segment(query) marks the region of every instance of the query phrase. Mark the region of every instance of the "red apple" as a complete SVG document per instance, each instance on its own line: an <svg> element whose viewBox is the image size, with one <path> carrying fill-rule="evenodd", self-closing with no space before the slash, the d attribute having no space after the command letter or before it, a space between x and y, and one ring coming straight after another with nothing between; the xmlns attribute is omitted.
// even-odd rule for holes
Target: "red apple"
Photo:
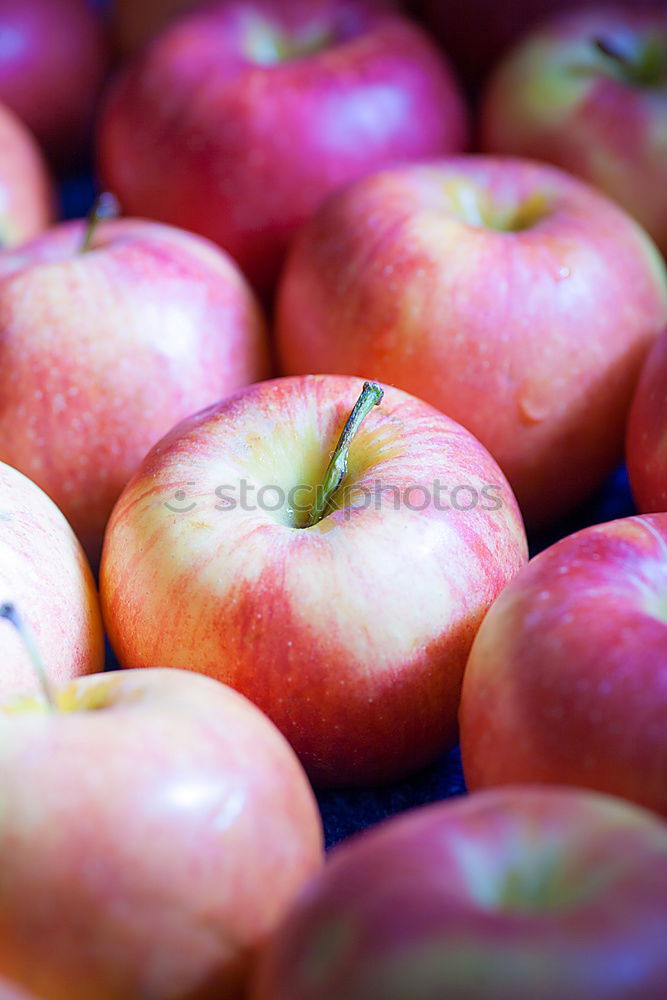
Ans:
<svg viewBox="0 0 667 1000"><path fill-rule="evenodd" d="M626 454L628 470L635 502L641 512L667 512L667 331L658 340L649 354L638 383L630 413L626 443Z"/></svg>
<svg viewBox="0 0 667 1000"><path fill-rule="evenodd" d="M45 712L39 700L5 705L0 713L0 783L3 805L0 824L0 978L48 1000L125 1000L130 997L235 1000L244 996L244 984L258 946L275 927L302 884L320 866L321 828L314 797L296 758L275 728L244 698L212 680L189 672L158 669L99 675L79 680L57 692L55 710Z"/></svg>
<svg viewBox="0 0 667 1000"><path fill-rule="evenodd" d="M86 558L73 532L58 508L33 482L11 467L0 462L0 602L14 600L22 610L26 621L40 648L48 655L51 675L57 683L102 669L104 662L103 633L96 589ZM29 656L9 625L0 621L0 701L14 695L32 693L36 683Z"/></svg>
<svg viewBox="0 0 667 1000"><path fill-rule="evenodd" d="M70 162L84 144L106 65L106 56L99 17L88 0L0 0L0 97L30 128L45 147L60 162Z"/></svg>
<svg viewBox="0 0 667 1000"><path fill-rule="evenodd" d="M526 781L579 785L622 796L667 815L667 513L623 519L585 529L563 539L533 559L494 604L475 639L465 673L460 714L462 758L467 785L472 789Z"/></svg>
<svg viewBox="0 0 667 1000"><path fill-rule="evenodd" d="M273 284L290 236L333 189L382 165L463 148L466 112L445 60L422 30L377 2L347 0L224 0L178 20L120 75L107 100L99 132L99 162L106 185L118 195L127 213L146 215L202 233L227 248L255 284L265 292Z"/></svg>
<svg viewBox="0 0 667 1000"><path fill-rule="evenodd" d="M520 155L549 161L576 174L614 198L646 228L664 252L667 248L667 10L604 7L560 15L528 35L503 61L489 85L482 107L482 146L487 152Z"/></svg>
<svg viewBox="0 0 667 1000"><path fill-rule="evenodd" d="M267 375L267 350L262 318L249 288L227 255L196 236L155 223L129 219L104 222L96 229L90 251L82 251L84 228L80 222L58 226L20 250L0 257L0 457L33 478L63 510L93 561L98 558L105 524L119 493L146 452L176 421L240 387Z"/></svg>
<svg viewBox="0 0 667 1000"><path fill-rule="evenodd" d="M53 195L47 170L38 146L26 127L6 108L0 104L0 249L19 244L35 236L50 224L53 205Z"/></svg>
<svg viewBox="0 0 667 1000"><path fill-rule="evenodd" d="M278 380L251 387L179 425L151 451L118 501L108 527L100 571L104 613L112 644L122 666L148 666L159 661L200 670L232 685L265 710L295 747L312 778L322 785L357 785L404 776L455 743L461 674L473 636L490 602L525 561L525 538L516 503L497 465L471 434L421 401L390 388L354 438L343 485L330 494L327 459L363 384L358 379L323 376Z"/></svg>
<svg viewBox="0 0 667 1000"><path fill-rule="evenodd" d="M627 215L588 186L551 167L519 160L470 156L406 166L361 180L327 202L296 239L282 278L278 304L278 347L283 373L328 372L370 375L420 396L468 428L491 451L511 483L529 526L539 527L568 512L590 494L621 456L624 428L633 388L646 352L667 321L667 284L663 262L650 240Z"/></svg>
<svg viewBox="0 0 667 1000"><path fill-rule="evenodd" d="M663 1000L667 971L667 894L663 875L667 869L667 826L650 814L612 798L571 790L515 787L463 798L416 810L357 838L336 851L323 873L312 881L261 956L250 1000L480 1000Z"/></svg>

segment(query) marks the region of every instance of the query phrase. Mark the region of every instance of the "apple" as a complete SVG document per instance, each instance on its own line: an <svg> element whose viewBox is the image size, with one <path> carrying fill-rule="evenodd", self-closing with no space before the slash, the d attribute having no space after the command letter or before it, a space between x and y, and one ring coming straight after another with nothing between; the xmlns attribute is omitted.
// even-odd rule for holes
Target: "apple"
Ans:
<svg viewBox="0 0 667 1000"><path fill-rule="evenodd" d="M589 527L563 539L534 558L492 606L474 642L466 668L459 719L464 774L470 790L524 782L567 784L588 787L630 799L667 816L667 513L632 517Z"/></svg>
<svg viewBox="0 0 667 1000"><path fill-rule="evenodd" d="M262 953L248 1000L477 1000L663 1000L667 975L667 912L664 873L667 868L667 826L649 813L613 798L575 790L514 787L465 797L415 810L351 841L335 851L327 867L308 886Z"/></svg>
<svg viewBox="0 0 667 1000"><path fill-rule="evenodd" d="M665 332L654 345L647 358L637 386L629 417L626 442L626 459L632 490L637 507L642 512L667 512L667 332Z"/></svg>
<svg viewBox="0 0 667 1000"><path fill-rule="evenodd" d="M616 200L645 227L665 253L667 246L667 9L611 7L561 14L533 31L506 57L491 80L481 106L481 144L486 152L526 156L549 161L583 178Z"/></svg>
<svg viewBox="0 0 667 1000"><path fill-rule="evenodd" d="M228 249L257 288L266 293L272 288L290 237L331 191L360 175L387 164L461 149L465 140L465 108L446 61L420 27L391 11L386 3L352 0L223 0L177 20L120 74L105 101L99 132L98 159L105 185L118 195L126 213L150 216L203 234Z"/></svg>
<svg viewBox="0 0 667 1000"><path fill-rule="evenodd" d="M0 602L12 599L23 609L27 625L42 650L48 653L51 676L55 682L64 682L102 669L104 662L103 632L96 587L84 553L68 523L53 502L30 479L0 461ZM35 687L35 679L29 657L9 626L0 622L0 701L16 695L31 693Z"/></svg>
<svg viewBox="0 0 667 1000"><path fill-rule="evenodd" d="M592 6L600 6L600 0L526 0L514 0L510 3L500 3L496 0L468 0L464 3L443 2L443 0L413 0L409 4L424 20L435 35L445 46L462 78L472 87L476 88L511 44L519 39L539 21L564 9L577 10ZM635 4L637 0L615 0L617 7L621 4L628 6ZM665 5L665 0L652 0L652 6Z"/></svg>
<svg viewBox="0 0 667 1000"><path fill-rule="evenodd" d="M468 156L403 166L359 180L326 203L295 240L282 276L277 305L277 344L282 373L326 372L369 375L422 397L468 428L489 449L509 479L529 528L540 528L572 510L596 488L621 457L624 428L632 393L645 353L667 321L667 282L663 261L645 233L615 205L583 183L550 166L515 159Z"/></svg>
<svg viewBox="0 0 667 1000"><path fill-rule="evenodd" d="M6 704L0 710L0 783L3 805L0 821L0 849L6 861L0 871L0 978L47 1000L114 1000L132 997L240 1000L257 948L275 927L306 878L320 867L322 848L321 824L312 792L293 752L268 720L244 698L209 678L169 668L94 675L53 691L50 711L39 698Z"/></svg>
<svg viewBox="0 0 667 1000"><path fill-rule="evenodd" d="M91 124L94 107L101 87L106 66L106 54L100 17L86 0L0 0L0 100L12 108L60 165L69 165L84 145Z"/></svg>
<svg viewBox="0 0 667 1000"><path fill-rule="evenodd" d="M26 127L7 108L0 104L0 250L19 244L37 235L50 225L53 207L53 194L47 169L38 146Z"/></svg>
<svg viewBox="0 0 667 1000"><path fill-rule="evenodd" d="M62 509L94 563L98 560L106 521L121 490L150 447L180 418L269 373L264 322L250 290L229 256L200 238L154 222L128 219L101 221L85 250L84 223L61 224L16 252L3 254L0 263L0 458L32 477Z"/></svg>
<svg viewBox="0 0 667 1000"><path fill-rule="evenodd" d="M121 666L145 667L160 662L203 671L241 691L272 718L296 750L312 779L322 786L351 786L390 780L413 771L456 743L456 718L462 671L474 634L489 604L526 560L525 535L515 501L497 465L471 434L426 404L399 391L382 388L353 378L314 376L271 381L247 388L180 424L152 449L118 500L107 529L100 572L103 613L111 642Z"/></svg>

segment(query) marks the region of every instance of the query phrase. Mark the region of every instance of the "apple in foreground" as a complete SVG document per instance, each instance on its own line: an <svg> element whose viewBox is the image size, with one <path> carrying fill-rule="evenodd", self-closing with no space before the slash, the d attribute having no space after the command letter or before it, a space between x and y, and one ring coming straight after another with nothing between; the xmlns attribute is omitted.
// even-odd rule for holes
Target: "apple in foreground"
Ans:
<svg viewBox="0 0 667 1000"><path fill-rule="evenodd" d="M29 131L10 110L0 104L0 250L19 244L37 235L50 224L53 208L53 193L47 169L38 146Z"/></svg>
<svg viewBox="0 0 667 1000"><path fill-rule="evenodd" d="M204 671L240 690L269 715L295 748L311 777L320 785L358 785L397 778L425 764L456 742L456 719L462 671L474 634L489 604L526 560L526 540L516 501L495 462L470 433L428 405L395 389L383 389L354 378L316 376L277 380L250 387L175 427L147 456L116 505L106 533L100 575L104 617L112 644L122 666L149 666L157 662Z"/></svg>
<svg viewBox="0 0 667 1000"><path fill-rule="evenodd" d="M624 797L667 815L667 513L626 518L587 528L565 538L535 557L498 598L487 615L473 645L465 672L459 721L464 774L470 790L526 781L584 786Z"/></svg>
<svg viewBox="0 0 667 1000"><path fill-rule="evenodd" d="M3 35L0 50L0 100L10 106L28 126L48 152L60 163L69 163L84 145L103 78L107 60L100 16L86 0L0 0L0 31Z"/></svg>
<svg viewBox="0 0 667 1000"><path fill-rule="evenodd" d="M629 417L626 441L626 459L633 495L638 509L642 512L667 512L667 332L665 332L654 345L646 361L637 386Z"/></svg>
<svg viewBox="0 0 667 1000"><path fill-rule="evenodd" d="M313 879L260 958L250 1000L456 1000L662 1000L667 979L667 893L662 875L667 869L667 826L651 814L613 798L575 790L515 787L479 794L415 810L337 848L323 874Z"/></svg>
<svg viewBox="0 0 667 1000"><path fill-rule="evenodd" d="M114 503L128 479L151 446L179 420L234 390L269 374L264 322L250 289L228 255L199 237L153 222L129 219L103 221L85 236L83 222L59 225L18 251L0 257L0 458L29 475L53 498L69 520L93 562L98 560L105 525Z"/></svg>
<svg viewBox="0 0 667 1000"><path fill-rule="evenodd" d="M540 26L507 55L490 81L481 109L481 143L486 152L527 156L549 161L580 176L616 200L648 230L664 253L667 249L667 5L661 9L602 6L589 11L563 13Z"/></svg>
<svg viewBox="0 0 667 1000"><path fill-rule="evenodd" d="M354 0L224 0L180 18L130 63L113 85L103 110L99 132L98 157L104 184L118 195L126 213L152 217L204 234L227 249L258 288L267 293L273 285L290 237L331 191L360 175L385 165L463 149L466 128L463 102L445 59L421 28L387 8L387 3Z"/></svg>
<svg viewBox="0 0 667 1000"><path fill-rule="evenodd" d="M50 672L54 682L61 683L102 669L104 664L103 631L96 588L87 560L70 526L53 502L30 480L13 468L0 461L0 601L15 600L23 612L27 624L39 647L49 659ZM0 702L14 696L32 693L37 685L29 656L9 625L0 621Z"/></svg>
<svg viewBox="0 0 667 1000"><path fill-rule="evenodd" d="M625 422L634 386L646 352L667 321L667 284L664 265L652 242L630 217L587 185L550 166L520 160L471 156L401 167L360 180L329 201L304 228L293 245L279 288L277 341L282 373L333 372L377 378L420 396L468 428L489 449L509 479L529 528L542 527L575 507L591 493L622 456Z"/></svg>
<svg viewBox="0 0 667 1000"><path fill-rule="evenodd" d="M191 672L158 669L94 675L52 692L53 706L49 711L37 698L0 707L0 780L3 808L0 818L0 850L5 861L0 871L0 978L47 1000L123 1000L132 996L156 1000L240 1000L258 946L275 927L303 883L321 865L322 841L320 821L312 792L294 754L272 724L243 697L210 679Z"/></svg>

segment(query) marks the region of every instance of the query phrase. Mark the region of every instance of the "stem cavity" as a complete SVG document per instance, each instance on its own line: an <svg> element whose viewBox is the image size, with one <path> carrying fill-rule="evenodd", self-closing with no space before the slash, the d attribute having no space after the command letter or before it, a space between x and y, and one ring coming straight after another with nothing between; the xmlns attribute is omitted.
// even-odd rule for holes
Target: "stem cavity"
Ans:
<svg viewBox="0 0 667 1000"><path fill-rule="evenodd" d="M310 527L320 522L325 515L333 495L340 485L347 471L349 450L353 439L364 419L372 409L382 401L384 392L378 383L366 381L363 386L362 391L343 429L326 471L322 485L318 491L306 525Z"/></svg>

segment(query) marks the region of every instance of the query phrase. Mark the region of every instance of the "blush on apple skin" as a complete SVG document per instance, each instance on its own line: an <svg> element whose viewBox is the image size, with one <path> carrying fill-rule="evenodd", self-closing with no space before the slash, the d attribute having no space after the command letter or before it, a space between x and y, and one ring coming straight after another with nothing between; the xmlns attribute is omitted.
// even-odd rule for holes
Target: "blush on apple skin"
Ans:
<svg viewBox="0 0 667 1000"><path fill-rule="evenodd" d="M118 1000L133 997L241 1000L256 951L279 922L307 878L315 874L322 863L322 829L314 797L296 757L272 724L236 692L192 672L158 669L86 677L59 691L57 712L39 711L23 703L1 706L0 775L4 807L0 819L0 849L7 860L0 872L0 981L53 1000Z"/></svg>
<svg viewBox="0 0 667 1000"><path fill-rule="evenodd" d="M0 103L0 250L18 245L34 237L47 228L52 220L54 205L54 194L47 168L37 144L28 130L8 108Z"/></svg>
<svg viewBox="0 0 667 1000"><path fill-rule="evenodd" d="M90 252L80 253L84 229L82 222L60 225L14 253L5 253L0 260L0 458L34 479L63 510L94 564L99 559L104 529L115 500L147 451L175 422L235 390L270 373L264 318L245 280L227 255L200 237L152 222L124 219L100 224Z"/></svg>
<svg viewBox="0 0 667 1000"><path fill-rule="evenodd" d="M626 459L633 495L638 509L642 513L667 511L667 332L665 332L654 345L646 361L636 389L628 423L626 443Z"/></svg>
<svg viewBox="0 0 667 1000"><path fill-rule="evenodd" d="M466 668L459 716L464 773L470 790L524 782L580 785L621 796L667 815L667 513L618 520L579 531L541 553L512 581L491 608L475 640Z"/></svg>
<svg viewBox="0 0 667 1000"><path fill-rule="evenodd" d="M249 1000L494 1000L662 1000L667 976L665 887L662 875L667 868L667 827L654 816L615 799L571 789L516 787L478 794L415 810L363 834L336 849L323 873L314 879L262 953Z"/></svg>
<svg viewBox="0 0 667 1000"><path fill-rule="evenodd" d="M493 74L482 100L480 112L481 149L489 153L521 156L547 161L573 173L613 198L644 226L664 253L667 249L667 58L667 3L662 8L611 6L559 14L533 31L510 52ZM654 82L641 83L624 72L611 58L596 49L597 39L640 62L639 54L649 44L662 47L662 75Z"/></svg>
<svg viewBox="0 0 667 1000"><path fill-rule="evenodd" d="M573 510L596 489L622 456L625 424L635 382L648 349L667 321L667 282L663 260L644 232L617 206L585 184L548 165L507 158L468 156L405 166L360 180L327 202L295 239L282 276L277 305L277 346L282 373L331 372L372 376L423 398L469 429L490 451L510 481L529 529L541 528Z"/></svg>
<svg viewBox="0 0 667 1000"><path fill-rule="evenodd" d="M102 623L95 583L84 553L71 528L53 502L30 480L13 468L0 461L0 604L9 601L19 608L49 666L49 673L55 684L104 669L104 649ZM37 685L34 669L21 641L8 623L0 622L0 700L33 693Z"/></svg>
<svg viewBox="0 0 667 1000"><path fill-rule="evenodd" d="M178 20L130 64L110 89L99 127L98 158L105 185L118 195L126 213L155 218L204 234L228 250L260 291L267 293L274 285L289 239L329 193L352 179L384 165L463 149L466 131L466 110L445 59L420 27L384 8L391 5L353 0L238 0L216 4Z"/></svg>
<svg viewBox="0 0 667 1000"><path fill-rule="evenodd" d="M298 528L285 503L278 511L242 509L241 482L284 489L321 483L329 455L362 388L361 379L318 376L278 380L250 387L179 425L152 450L118 501L107 530L100 572L103 612L112 644L122 666L150 666L158 661L207 673L242 691L270 716L296 749L311 777L320 785L341 786L391 780L417 769L457 742L456 716L462 671L473 637L488 606L526 559L526 540L516 502L494 460L468 432L423 402L389 387L353 440L346 485L373 493L377 480L386 488L378 505L339 508L311 528ZM391 490L430 489L437 478L446 486L495 484L498 506L457 511L431 497L424 511L395 501ZM231 494L235 507L223 506L220 498ZM424 502L422 492L409 501L417 508Z"/></svg>
<svg viewBox="0 0 667 1000"><path fill-rule="evenodd" d="M3 44L0 54L0 100L10 106L36 136L40 143L59 166L70 166L82 152L91 127L94 108L102 85L107 59L101 17L86 0L0 0L0 21L3 33Z"/></svg>

